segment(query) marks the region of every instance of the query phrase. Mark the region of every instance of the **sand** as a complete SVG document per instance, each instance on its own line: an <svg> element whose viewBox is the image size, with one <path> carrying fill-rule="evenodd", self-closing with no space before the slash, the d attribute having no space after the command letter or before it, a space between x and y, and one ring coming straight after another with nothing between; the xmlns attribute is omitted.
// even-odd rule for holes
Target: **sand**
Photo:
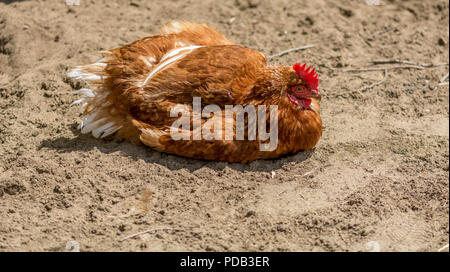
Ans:
<svg viewBox="0 0 450 272"><path fill-rule="evenodd" d="M67 241L77 241L81 251L366 251L366 244L374 240L382 251L436 251L449 242L449 86L438 82L448 71L448 65L425 69L391 69L385 81L371 89L359 90L383 79L383 71L352 73L343 70L353 67L368 67L375 59L400 59L422 64L449 62L449 6L447 1L381 1L381 6L368 5L365 1L317 1L267 0L207 1L80 0L80 6L67 6L63 0L35 1L0 1L0 251L65 251ZM324 134L314 150L275 160L254 162L247 165L199 161L160 153L147 148L113 140L101 140L78 133L79 109L69 105L77 97L71 92L85 85L64 76L70 68L99 60L99 51L114 48L155 33L162 24L175 19L207 23L223 32L235 42L270 55L291 48L311 44L315 47L272 59L269 63L290 65L298 61L313 64L319 72ZM120 241L129 235L152 229L157 230Z"/></svg>

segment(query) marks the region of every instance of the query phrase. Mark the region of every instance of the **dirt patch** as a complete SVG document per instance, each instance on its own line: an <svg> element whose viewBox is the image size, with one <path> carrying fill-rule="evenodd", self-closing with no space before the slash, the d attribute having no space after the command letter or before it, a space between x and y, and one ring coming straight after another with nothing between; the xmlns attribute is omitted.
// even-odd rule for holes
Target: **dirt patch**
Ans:
<svg viewBox="0 0 450 272"><path fill-rule="evenodd" d="M370 6L364 1L302 1L295 4L289 0L215 1L81 1L80 6L67 6L64 1L0 1L0 251L63 251L68 241L77 240L82 251L364 251L368 242L377 241L382 251L436 251L449 242L449 87L437 83L448 71L448 66L419 70L411 69L391 70L385 83L361 92L356 91L382 79L384 72L344 73L343 68L368 66L373 59L400 59L420 63L448 62L449 55L449 7L447 1L381 1L382 6ZM234 42L259 50L268 55L307 44L315 44L313 48L279 57L270 62L288 65L300 61L313 64L320 73L324 130L322 139L314 150L272 161L257 161L247 165L199 161L158 153L150 149L112 140L99 140L78 133L79 111L69 105L74 100L73 89L84 86L64 76L72 66L97 61L99 51L113 48L156 33L158 27L172 19L205 22L222 31ZM153 228L166 228L120 242L126 236Z"/></svg>

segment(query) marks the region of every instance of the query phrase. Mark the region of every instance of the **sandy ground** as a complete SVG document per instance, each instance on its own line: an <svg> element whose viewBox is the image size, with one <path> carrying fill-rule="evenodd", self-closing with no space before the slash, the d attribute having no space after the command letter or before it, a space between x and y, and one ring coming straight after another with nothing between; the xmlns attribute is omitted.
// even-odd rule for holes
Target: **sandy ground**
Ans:
<svg viewBox="0 0 450 272"><path fill-rule="evenodd" d="M81 0L81 5L70 7L63 0L2 1L0 7L0 251L64 251L67 241L77 240L81 251L365 251L367 242L376 241L382 251L435 251L449 243L449 86L437 84L448 71L448 65L421 70L407 69L390 70L386 81L371 89L357 90L383 79L383 71L355 73L343 72L348 67L367 67L374 59L398 59L421 63L447 63L449 56L449 7L447 1L381 1L382 6L368 6L365 1L305 1L277 0L199 1ZM207 23L222 31L235 42L261 51L268 55L307 44L315 44L313 48L276 58L271 63L292 64L298 61L310 63L317 67L321 78L323 137L314 150L272 161L257 161L247 165L210 162L175 157L124 142L101 140L79 133L76 128L80 119L79 110L69 104L76 98L71 91L84 85L64 76L72 66L96 61L99 57L98 51L113 48L156 33L159 26L174 18ZM126 236L154 228L159 230L121 241Z"/></svg>

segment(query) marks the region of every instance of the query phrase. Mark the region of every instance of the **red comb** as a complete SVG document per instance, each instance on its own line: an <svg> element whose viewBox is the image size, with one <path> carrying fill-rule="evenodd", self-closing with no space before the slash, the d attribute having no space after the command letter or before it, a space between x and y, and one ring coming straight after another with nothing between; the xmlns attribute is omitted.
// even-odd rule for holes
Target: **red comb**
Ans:
<svg viewBox="0 0 450 272"><path fill-rule="evenodd" d="M311 66L306 67L306 63L302 65L300 64L302 63L297 63L293 65L293 68L296 72L299 77L303 80L313 89L317 89L318 87L319 82L318 75L315 71L315 68L311 69Z"/></svg>

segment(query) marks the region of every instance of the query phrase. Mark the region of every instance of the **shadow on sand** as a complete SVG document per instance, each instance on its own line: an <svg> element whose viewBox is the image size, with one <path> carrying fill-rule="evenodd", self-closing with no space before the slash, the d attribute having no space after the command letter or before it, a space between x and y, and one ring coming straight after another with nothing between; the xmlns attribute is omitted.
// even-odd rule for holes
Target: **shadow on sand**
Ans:
<svg viewBox="0 0 450 272"><path fill-rule="evenodd" d="M43 140L38 148L40 150L46 148L55 150L60 153L69 153L77 151L89 151L95 149L106 154L119 152L136 160L142 160L148 163L158 164L172 170L186 169L191 172L203 167L207 167L214 170L222 170L226 167L243 172L247 171L256 172L268 172L282 168L285 165L294 162L298 163L308 159L314 153L314 149L307 151L273 160L257 160L248 164L220 162L201 160L182 157L159 152L142 145L136 145L123 141L114 140L112 136L105 139L98 139L94 138L90 135L83 135L76 129L77 124L71 124L71 129L75 135L79 135L75 138L61 137L54 139L49 139Z"/></svg>

